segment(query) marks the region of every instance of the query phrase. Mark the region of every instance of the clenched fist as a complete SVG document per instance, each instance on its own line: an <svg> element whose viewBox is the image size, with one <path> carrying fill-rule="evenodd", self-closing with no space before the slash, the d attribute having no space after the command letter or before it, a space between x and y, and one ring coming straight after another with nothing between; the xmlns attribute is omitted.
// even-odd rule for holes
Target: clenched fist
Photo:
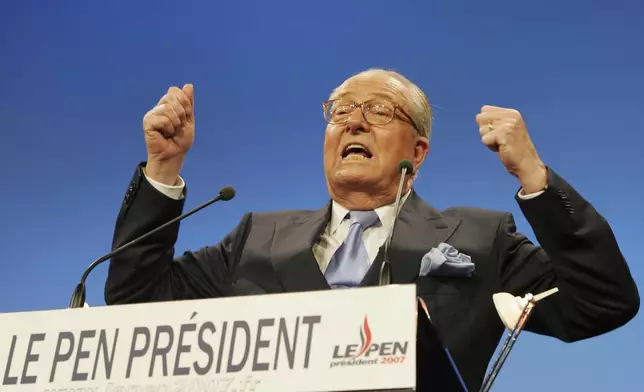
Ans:
<svg viewBox="0 0 644 392"><path fill-rule="evenodd" d="M530 138L524 121L520 113L516 110L491 106L483 106L480 113L475 117L483 143L493 151L497 152L499 158L508 172L516 177L522 185L524 193L528 194L543 190L547 184L547 169L539 157L535 148Z"/></svg>
<svg viewBox="0 0 644 392"><path fill-rule="evenodd" d="M170 87L167 92L160 100L156 106L146 113L143 119L143 126L148 156L147 164L145 170L146 175L156 181L169 185L175 185L177 181L184 159L194 140L195 132L194 103L194 89L192 84L186 84L180 89L176 87Z"/></svg>

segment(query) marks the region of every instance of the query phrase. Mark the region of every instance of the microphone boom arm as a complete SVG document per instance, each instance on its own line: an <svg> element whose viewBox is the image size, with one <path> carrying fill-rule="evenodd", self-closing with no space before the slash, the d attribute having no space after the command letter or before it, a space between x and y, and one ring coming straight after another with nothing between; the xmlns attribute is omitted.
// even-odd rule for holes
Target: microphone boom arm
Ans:
<svg viewBox="0 0 644 392"><path fill-rule="evenodd" d="M391 284L391 268L388 256L388 251L392 240L396 222L400 209L403 188L405 183L407 174L413 172L413 166L409 160L402 160L398 166L399 170L401 173L396 199L394 205L394 216L391 222L389 233L384 246L384 259L381 267L379 281L380 286Z"/></svg>
<svg viewBox="0 0 644 392"><path fill-rule="evenodd" d="M135 244L160 231L175 223L184 219L220 200L226 201L232 199L235 193L233 188L228 186L221 189L217 196L193 209L186 213L174 218L158 227L140 236L117 248L105 255L97 259L87 267L73 293L70 301L69 308L81 308L85 306L86 290L85 283L89 275L93 269L105 261L120 253Z"/></svg>

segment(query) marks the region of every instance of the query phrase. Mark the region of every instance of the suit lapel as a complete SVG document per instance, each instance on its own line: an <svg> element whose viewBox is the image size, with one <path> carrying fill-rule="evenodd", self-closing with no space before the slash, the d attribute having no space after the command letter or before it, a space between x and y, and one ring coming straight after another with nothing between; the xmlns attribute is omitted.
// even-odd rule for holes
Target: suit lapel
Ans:
<svg viewBox="0 0 644 392"><path fill-rule="evenodd" d="M328 284L311 250L322 234L330 218L331 202L324 207L305 216L277 222L271 253L271 258L275 269L286 291L291 292L331 289ZM432 248L442 242L446 242L461 222L457 219L444 216L427 204L413 190L400 212L389 252L389 259L391 263L393 283L413 283L419 274L422 257ZM370 286L378 284L380 267L384 258L384 249L382 246L375 260L365 276L361 286Z"/></svg>
<svg viewBox="0 0 644 392"><path fill-rule="evenodd" d="M281 221L277 223L271 251L271 258L275 269L278 274L282 284L287 292L292 292L331 289L326 280L312 251L313 246L320 238L330 218L331 204L329 203L324 207L308 215L290 220Z"/></svg>
<svg viewBox="0 0 644 392"><path fill-rule="evenodd" d="M436 210L424 202L413 190L400 212L389 251L389 259L391 263L392 277L392 283L411 283L415 281L419 274L422 257L433 247L437 247L439 243L447 241L457 227L460 221L454 218L443 216Z"/></svg>

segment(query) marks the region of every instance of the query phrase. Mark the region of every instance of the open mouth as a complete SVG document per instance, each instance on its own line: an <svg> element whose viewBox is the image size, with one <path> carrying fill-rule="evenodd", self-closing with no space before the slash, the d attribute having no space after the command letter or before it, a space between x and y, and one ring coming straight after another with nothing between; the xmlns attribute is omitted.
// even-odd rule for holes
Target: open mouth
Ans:
<svg viewBox="0 0 644 392"><path fill-rule="evenodd" d="M370 152L366 147L362 145L357 143L353 143L348 145L344 150L342 154L342 160L351 160L353 161L358 160L367 160L372 158L372 154Z"/></svg>

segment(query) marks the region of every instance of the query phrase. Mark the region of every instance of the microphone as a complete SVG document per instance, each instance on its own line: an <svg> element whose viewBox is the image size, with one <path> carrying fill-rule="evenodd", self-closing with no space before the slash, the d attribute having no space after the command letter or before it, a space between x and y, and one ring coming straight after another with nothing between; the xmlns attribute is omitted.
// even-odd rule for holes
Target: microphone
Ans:
<svg viewBox="0 0 644 392"><path fill-rule="evenodd" d="M84 307L86 294L85 283L89 275L94 268L105 261L120 253L153 234L163 229L188 217L208 206L218 201L228 201L234 198L235 194L234 188L230 186L224 186L219 192L217 196L193 209L188 212L176 217L152 230L136 238L101 257L93 262L87 267L74 291L70 301L69 308L80 308Z"/></svg>
<svg viewBox="0 0 644 392"><path fill-rule="evenodd" d="M380 286L391 284L391 268L388 253L393 236L396 222L400 211L400 205L403 187L406 179L407 174L413 174L413 164L408 160L404 159L399 162L398 169L401 174L400 180L394 206L394 216L392 220L388 236L385 242L384 255L384 259L381 266L379 282Z"/></svg>

